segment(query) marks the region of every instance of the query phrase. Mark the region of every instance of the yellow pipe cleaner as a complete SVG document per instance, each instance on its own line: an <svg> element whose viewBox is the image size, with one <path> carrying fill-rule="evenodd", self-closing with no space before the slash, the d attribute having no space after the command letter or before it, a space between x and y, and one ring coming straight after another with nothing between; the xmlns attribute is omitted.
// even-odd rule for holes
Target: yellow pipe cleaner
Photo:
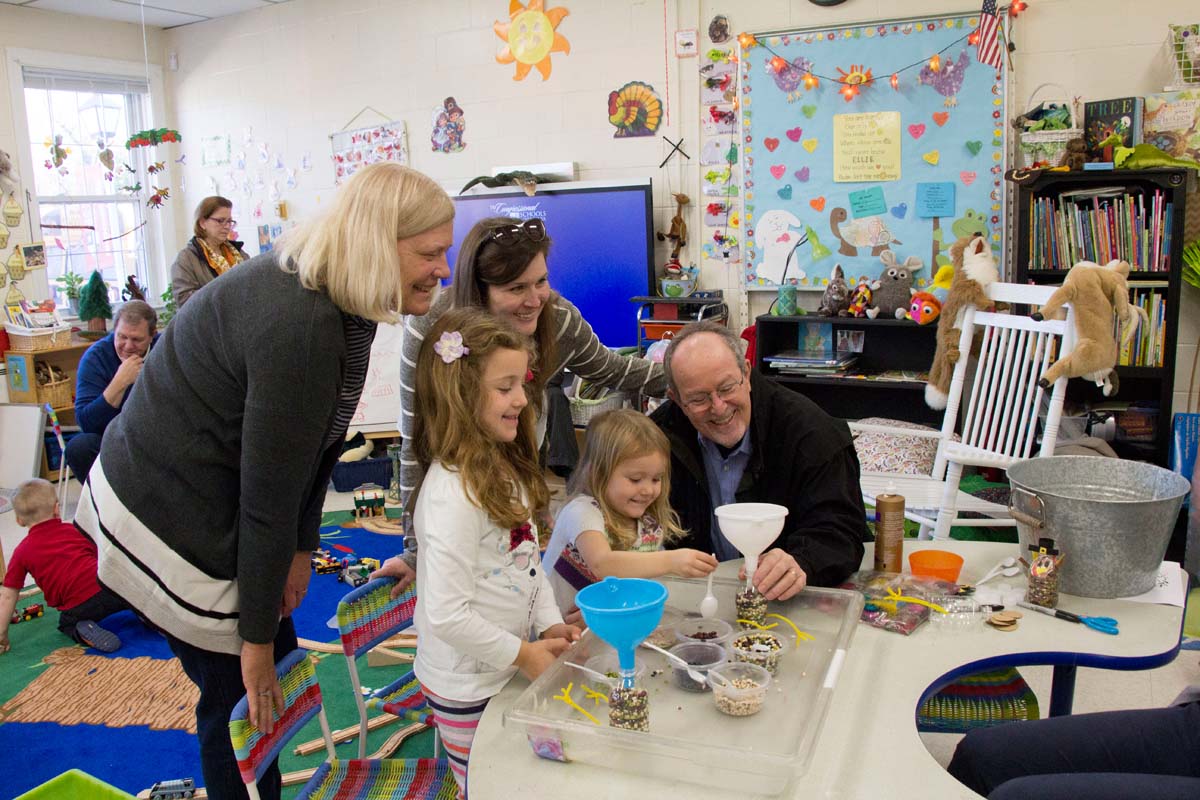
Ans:
<svg viewBox="0 0 1200 800"><path fill-rule="evenodd" d="M736 619L737 624L761 630L770 630L778 626L778 623L773 623L769 625L762 625L746 619Z"/></svg>
<svg viewBox="0 0 1200 800"><path fill-rule="evenodd" d="M581 684L581 689L583 690L586 697L594 700L596 706L599 706L601 701L608 703L608 694L591 689L587 684Z"/></svg>
<svg viewBox="0 0 1200 800"><path fill-rule="evenodd" d="M815 637L799 629L797 625L789 619L776 613L766 614L767 617L781 620L789 625L793 630L798 640L801 639L812 641Z"/></svg>
<svg viewBox="0 0 1200 800"><path fill-rule="evenodd" d="M601 724L598 719L574 701L570 694L574 686L573 682L569 682L563 689L561 694L554 695L553 699L559 700L563 702L568 706L578 711L598 726Z"/></svg>

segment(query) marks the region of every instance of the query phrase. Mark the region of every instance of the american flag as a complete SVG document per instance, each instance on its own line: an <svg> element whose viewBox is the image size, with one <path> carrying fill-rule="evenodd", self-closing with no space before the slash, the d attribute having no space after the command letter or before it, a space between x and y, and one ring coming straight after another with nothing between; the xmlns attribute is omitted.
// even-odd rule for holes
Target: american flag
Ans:
<svg viewBox="0 0 1200 800"><path fill-rule="evenodd" d="M979 62L990 65L998 71L1002 65L1002 51L998 36L1000 22L997 11L996 0L984 0L978 29L977 56Z"/></svg>

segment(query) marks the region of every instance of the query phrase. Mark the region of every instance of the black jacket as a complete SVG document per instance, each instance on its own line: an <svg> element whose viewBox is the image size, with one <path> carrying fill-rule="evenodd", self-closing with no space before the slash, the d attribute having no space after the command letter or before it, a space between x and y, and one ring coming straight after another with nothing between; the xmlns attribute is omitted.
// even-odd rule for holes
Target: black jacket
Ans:
<svg viewBox="0 0 1200 800"><path fill-rule="evenodd" d="M809 399L751 371L751 421L752 453L736 495L739 502L772 502L790 509L779 538L768 549L779 547L791 554L805 571L809 585L836 586L860 567L868 534L860 487L860 467L847 424L828 415ZM665 432L672 447L670 501L689 533L673 545L714 553L711 536L712 504L696 431L679 406L669 401L652 414L653 421Z"/></svg>

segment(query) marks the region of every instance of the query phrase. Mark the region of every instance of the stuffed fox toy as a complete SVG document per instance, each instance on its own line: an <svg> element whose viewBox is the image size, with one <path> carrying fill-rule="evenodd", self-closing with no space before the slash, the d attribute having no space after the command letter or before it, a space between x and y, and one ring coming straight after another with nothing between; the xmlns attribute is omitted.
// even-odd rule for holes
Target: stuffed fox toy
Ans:
<svg viewBox="0 0 1200 800"><path fill-rule="evenodd" d="M958 348L961 331L958 326L961 313L970 305L983 309L991 308L992 304L985 291L987 286L999 279L999 273L990 249L985 239L977 236L961 238L949 247L954 273L946 299L938 318L936 351L925 390L925 401L930 408L937 410L945 409L955 364L961 356Z"/></svg>
<svg viewBox="0 0 1200 800"><path fill-rule="evenodd" d="M1136 331L1139 318L1145 319L1145 311L1129 304L1127 282L1130 266L1127 262L1115 260L1104 266L1084 261L1075 264L1068 272L1062 286L1055 291L1039 312L1032 315L1035 320L1052 317L1067 303L1074 305L1077 339L1073 351L1050 366L1038 382L1045 389L1061 377L1083 377L1101 387L1105 396L1111 396L1119 388L1115 370L1119 349L1113 330L1114 312L1121 325L1121 345L1127 343Z"/></svg>

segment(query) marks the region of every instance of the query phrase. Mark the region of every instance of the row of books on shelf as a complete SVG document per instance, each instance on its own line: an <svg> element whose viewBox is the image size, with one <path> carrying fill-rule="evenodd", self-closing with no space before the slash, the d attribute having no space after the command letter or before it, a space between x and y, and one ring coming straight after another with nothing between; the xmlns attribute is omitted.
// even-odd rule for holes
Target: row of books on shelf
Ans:
<svg viewBox="0 0 1200 800"><path fill-rule="evenodd" d="M1057 197L1035 198L1030 208L1030 269L1067 270L1081 260L1104 264L1114 259L1126 260L1134 271L1166 272L1170 271L1174 207L1161 190L1146 194L1128 192L1122 187L1101 187L1093 189L1062 193Z"/></svg>
<svg viewBox="0 0 1200 800"><path fill-rule="evenodd" d="M1167 303L1165 295L1157 291L1134 288L1131 293L1131 304L1143 310L1147 318L1139 324L1136 333L1129 342L1122 345L1118 358L1118 364L1124 366L1162 367L1164 363Z"/></svg>
<svg viewBox="0 0 1200 800"><path fill-rule="evenodd" d="M43 328L54 328L60 326L62 322L55 310L55 303L51 300L46 300L39 303L34 303L24 299L16 299L5 303L5 317L7 322L13 325L28 329Z"/></svg>

